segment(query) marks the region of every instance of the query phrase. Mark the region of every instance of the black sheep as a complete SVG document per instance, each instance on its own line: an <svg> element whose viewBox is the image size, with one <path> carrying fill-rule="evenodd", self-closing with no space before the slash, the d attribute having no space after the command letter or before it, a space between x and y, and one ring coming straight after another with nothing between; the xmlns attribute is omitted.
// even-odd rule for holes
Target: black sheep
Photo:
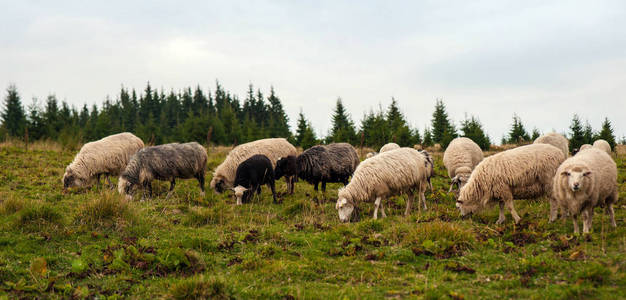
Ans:
<svg viewBox="0 0 626 300"><path fill-rule="evenodd" d="M247 202L255 191L260 194L261 190L261 186L267 184L271 189L274 203L277 203L277 198L275 190L274 170L273 170L271 162L267 156L261 154L257 154L245 160L237 167L233 190L237 199L237 205L241 205L243 202Z"/></svg>
<svg viewBox="0 0 626 300"><path fill-rule="evenodd" d="M318 191L318 184L322 182L322 191L325 192L327 182L340 182L346 185L350 177L358 165L359 161L358 156L355 150L350 144L344 143L334 143L334 144L314 146L308 149L298 156L289 156L278 160L276 164L275 179L279 179L282 176L287 176L296 175L300 178L314 185L314 189Z"/></svg>

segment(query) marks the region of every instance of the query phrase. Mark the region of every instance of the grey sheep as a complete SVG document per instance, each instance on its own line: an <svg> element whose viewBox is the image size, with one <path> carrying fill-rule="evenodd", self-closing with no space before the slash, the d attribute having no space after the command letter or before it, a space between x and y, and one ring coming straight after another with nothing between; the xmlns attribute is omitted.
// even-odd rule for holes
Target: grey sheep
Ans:
<svg viewBox="0 0 626 300"><path fill-rule="evenodd" d="M204 147L195 142L181 144L175 143L154 146L145 148L136 153L131 159L118 181L118 190L120 194L126 195L127 199L131 199L137 187L141 186L143 190L143 194L142 201L145 197L147 189L151 198L152 190L151 182L154 180L170 181L171 183L167 197L170 196L175 186L175 179L179 178L183 179L196 178L199 183L201 191L201 195L204 196L204 182L205 170L208 158Z"/></svg>

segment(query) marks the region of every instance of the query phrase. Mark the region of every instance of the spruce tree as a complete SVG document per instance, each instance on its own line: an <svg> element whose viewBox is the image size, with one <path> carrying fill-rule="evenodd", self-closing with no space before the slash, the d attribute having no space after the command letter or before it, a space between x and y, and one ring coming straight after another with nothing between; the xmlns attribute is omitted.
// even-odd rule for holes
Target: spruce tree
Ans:
<svg viewBox="0 0 626 300"><path fill-rule="evenodd" d="M587 143L584 133L582 125L578 115L575 114L572 119L570 126L569 143L569 151L573 153L573 149L579 149L581 145Z"/></svg>
<svg viewBox="0 0 626 300"><path fill-rule="evenodd" d="M404 116L400 111L396 100L392 97L392 101L387 111L387 126L389 129L389 134L391 137L391 141L395 142L401 146L410 146L414 143L413 134L411 130L408 125Z"/></svg>
<svg viewBox="0 0 626 300"><path fill-rule="evenodd" d="M45 134L45 125L41 110L41 109L36 98L34 98L30 106L29 104L28 111L27 125L28 127L29 139L33 140L37 140L43 138Z"/></svg>
<svg viewBox="0 0 626 300"><path fill-rule="evenodd" d="M457 136L456 130L454 126L450 120L446 111L445 105L442 99L437 99L436 102L435 109L431 123L432 127L432 139L434 143L438 143L442 144L442 148L444 143L447 145L451 140ZM444 133L446 138L444 139Z"/></svg>
<svg viewBox="0 0 626 300"><path fill-rule="evenodd" d="M7 131L11 136L18 137L22 137L24 134L24 129L26 126L26 117L24 109L22 105L21 100L19 94L15 85L10 85L7 89L7 96L5 97L3 105L4 107L0 115L0 119L2 119L2 125Z"/></svg>
<svg viewBox="0 0 626 300"><path fill-rule="evenodd" d="M513 123L509 132L509 138L507 142L511 144L521 144L526 143L530 141L530 137L528 133L525 129L523 124L521 120L517 115L518 114L514 114L513 117Z"/></svg>
<svg viewBox="0 0 626 300"><path fill-rule="evenodd" d="M589 122L587 120L583 131L584 143L585 144L592 144L594 140L594 133L592 128Z"/></svg>
<svg viewBox="0 0 626 300"><path fill-rule="evenodd" d="M532 132L530 140L531 139L533 141L540 137L541 135L541 134L537 128L534 128Z"/></svg>
<svg viewBox="0 0 626 300"><path fill-rule="evenodd" d="M471 118L467 118L461 122L461 126L462 136L466 137L474 141L483 150L489 150L490 144L490 139L485 133L481 123L476 117L472 116Z"/></svg>
<svg viewBox="0 0 626 300"><path fill-rule="evenodd" d="M299 116L297 123L297 128L295 137L295 141L296 145L302 147L303 149L307 149L317 144L317 140L315 134L311 125L309 121L307 121L302 111L300 111Z"/></svg>
<svg viewBox="0 0 626 300"><path fill-rule="evenodd" d="M615 150L616 140L614 134L614 132L611 125L611 123L606 116L602 124L602 127L598 135L598 139L603 139L607 141L611 147L612 152L613 151Z"/></svg>
<svg viewBox="0 0 626 300"><path fill-rule="evenodd" d="M432 136L431 130L429 127L425 127L423 137L422 146L426 147L433 146L434 142Z"/></svg>
<svg viewBox="0 0 626 300"><path fill-rule="evenodd" d="M286 113L283 108L282 104L280 100L275 94L274 88L272 86L270 90L270 95L267 99L269 103L269 107L270 117L272 121L271 126L269 130L271 137L283 137L289 139L291 135L289 124L289 119Z"/></svg>
<svg viewBox="0 0 626 300"><path fill-rule="evenodd" d="M332 120L332 127L331 132L328 138L327 137L328 142L345 142L355 144L357 139L354 124L345 108L342 103L341 98L338 98L337 100L335 109L333 113Z"/></svg>

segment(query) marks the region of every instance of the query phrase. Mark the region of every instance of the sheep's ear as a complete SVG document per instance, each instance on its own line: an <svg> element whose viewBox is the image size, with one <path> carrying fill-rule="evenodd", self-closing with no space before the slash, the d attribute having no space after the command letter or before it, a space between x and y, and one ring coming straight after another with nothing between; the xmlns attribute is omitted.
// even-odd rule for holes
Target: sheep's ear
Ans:
<svg viewBox="0 0 626 300"><path fill-rule="evenodd" d="M560 173L562 174L560 175L564 176L568 176L568 172L566 171L564 171Z"/></svg>
<svg viewBox="0 0 626 300"><path fill-rule="evenodd" d="M589 171L587 171L583 173L583 176L588 176L593 172Z"/></svg>

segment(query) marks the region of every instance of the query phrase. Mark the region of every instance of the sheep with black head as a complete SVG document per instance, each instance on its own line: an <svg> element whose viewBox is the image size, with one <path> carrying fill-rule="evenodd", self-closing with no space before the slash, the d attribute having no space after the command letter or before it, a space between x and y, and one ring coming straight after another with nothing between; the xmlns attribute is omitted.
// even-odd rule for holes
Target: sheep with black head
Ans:
<svg viewBox="0 0 626 300"><path fill-rule="evenodd" d="M271 189L274 203L278 203L275 188L274 171L270 159L266 156L261 154L257 154L245 160L237 167L233 190L236 198L236 204L240 205L244 202L248 202L251 196L255 192L260 193L262 185L266 184Z"/></svg>

